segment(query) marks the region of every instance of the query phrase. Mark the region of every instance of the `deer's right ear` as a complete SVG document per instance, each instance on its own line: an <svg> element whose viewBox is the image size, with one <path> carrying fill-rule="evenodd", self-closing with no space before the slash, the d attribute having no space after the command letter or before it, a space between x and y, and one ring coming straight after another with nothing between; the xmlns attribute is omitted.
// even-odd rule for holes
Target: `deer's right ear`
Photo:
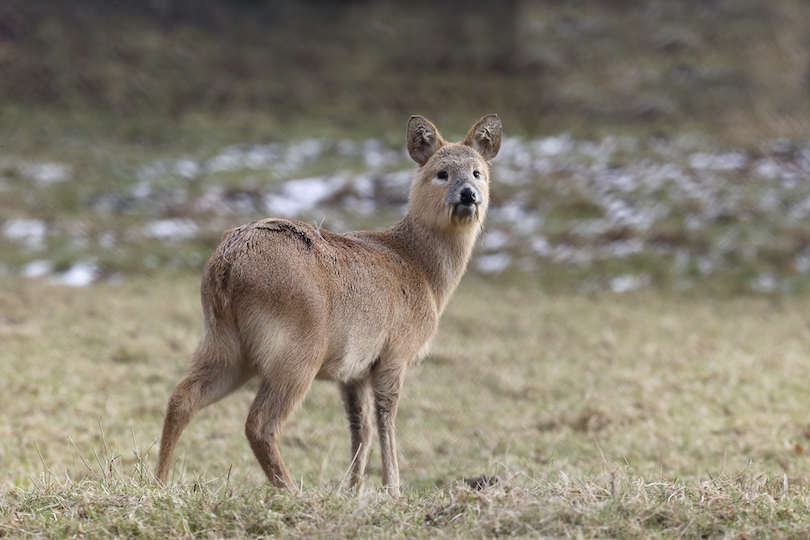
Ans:
<svg viewBox="0 0 810 540"><path fill-rule="evenodd" d="M407 136L407 145L408 151L413 160L421 166L425 164L436 151L445 144L445 142L434 125L428 120L421 116L415 115L410 118L408 123Z"/></svg>

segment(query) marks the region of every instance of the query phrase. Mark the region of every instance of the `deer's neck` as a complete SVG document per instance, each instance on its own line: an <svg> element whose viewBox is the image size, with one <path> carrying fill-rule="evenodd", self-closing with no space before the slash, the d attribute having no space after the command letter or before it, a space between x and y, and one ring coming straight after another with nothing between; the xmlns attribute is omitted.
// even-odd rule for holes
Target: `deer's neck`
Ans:
<svg viewBox="0 0 810 540"><path fill-rule="evenodd" d="M391 229L398 238L403 249L418 269L424 273L441 313L455 290L464 273L478 234L480 227L477 223L469 226L459 226L436 230L409 215Z"/></svg>

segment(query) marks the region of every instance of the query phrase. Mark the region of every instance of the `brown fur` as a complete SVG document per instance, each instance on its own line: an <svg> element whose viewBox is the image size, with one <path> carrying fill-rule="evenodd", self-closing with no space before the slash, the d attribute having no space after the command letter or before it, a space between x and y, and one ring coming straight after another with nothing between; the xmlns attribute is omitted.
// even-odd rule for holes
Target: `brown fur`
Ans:
<svg viewBox="0 0 810 540"><path fill-rule="evenodd" d="M260 379L260 388L249 412L245 430L253 452L273 485L291 488L295 486L279 455L278 442L284 422L304 397L314 378L330 379L339 383L350 426L351 446L350 489L360 488L370 449L373 409L376 414L381 451L383 484L391 497L399 494L394 422L406 367L424 357L438 325L439 318L463 274L488 205L488 162L500 149L501 123L495 114L480 119L462 143L448 144L429 121L416 115L409 121L407 139L409 153L420 166L410 190L409 211L403 220L383 231L360 231L339 235L289 219L264 219L227 231L205 268L201 288L204 328L187 375L177 386L168 403L156 475L164 484L168 478L172 454L182 431L199 409L218 401L255 376Z"/></svg>

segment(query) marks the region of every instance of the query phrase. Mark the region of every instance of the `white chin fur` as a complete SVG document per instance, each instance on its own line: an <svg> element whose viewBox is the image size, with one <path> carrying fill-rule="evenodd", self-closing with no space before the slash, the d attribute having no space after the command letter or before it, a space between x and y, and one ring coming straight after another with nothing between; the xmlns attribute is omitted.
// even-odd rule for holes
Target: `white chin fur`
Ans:
<svg viewBox="0 0 810 540"><path fill-rule="evenodd" d="M451 221L453 220L465 222L475 222L479 221L479 214L477 205L465 205L457 204L449 208L449 214Z"/></svg>

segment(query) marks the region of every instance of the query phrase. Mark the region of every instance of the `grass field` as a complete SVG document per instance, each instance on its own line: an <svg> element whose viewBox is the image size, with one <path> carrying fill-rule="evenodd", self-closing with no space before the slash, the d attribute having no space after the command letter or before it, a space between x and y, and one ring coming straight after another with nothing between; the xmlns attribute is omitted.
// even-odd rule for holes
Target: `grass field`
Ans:
<svg viewBox="0 0 810 540"><path fill-rule="evenodd" d="M810 425L807 418L806 359L810 346L810 311L804 299L779 296L710 297L659 292L552 294L527 281L468 276L447 311L430 358L408 375L397 424L405 497L390 502L379 487L379 454L374 450L365 494L352 498L338 488L348 466L348 432L336 387L317 382L284 431L281 454L303 491L286 495L267 487L242 432L252 386L201 412L181 438L171 488L159 489L150 482L166 399L183 372L200 328L196 274L177 274L72 289L36 280L7 280L0 291L0 384L2 489L0 535L42 537L341 537L477 537L509 535L587 537L756 537L802 535L810 531ZM479 492L466 486L465 478L496 476L500 482Z"/></svg>

